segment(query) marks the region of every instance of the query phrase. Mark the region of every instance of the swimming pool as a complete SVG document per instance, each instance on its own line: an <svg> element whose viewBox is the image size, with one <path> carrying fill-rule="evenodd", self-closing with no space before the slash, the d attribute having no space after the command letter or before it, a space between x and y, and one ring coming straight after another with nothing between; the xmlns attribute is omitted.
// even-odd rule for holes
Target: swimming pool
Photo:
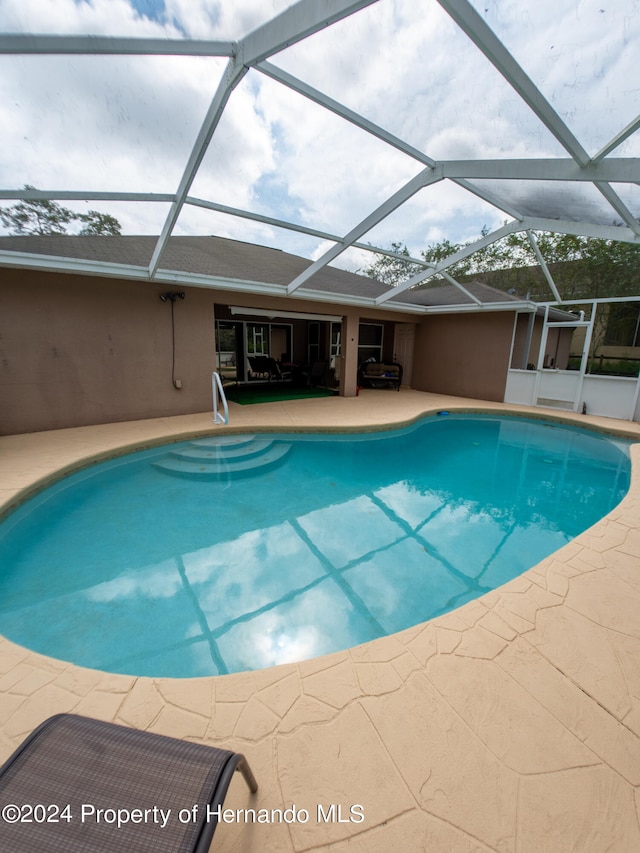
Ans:
<svg viewBox="0 0 640 853"><path fill-rule="evenodd" d="M450 610L521 573L605 515L626 494L629 476L628 442L562 426L515 418L454 415L428 418L409 429L356 435L268 435L215 437L149 450L80 471L32 499L6 518L0 529L0 632L29 648L76 663L115 672L161 676L193 676L245 670L316 656L391 633Z"/></svg>

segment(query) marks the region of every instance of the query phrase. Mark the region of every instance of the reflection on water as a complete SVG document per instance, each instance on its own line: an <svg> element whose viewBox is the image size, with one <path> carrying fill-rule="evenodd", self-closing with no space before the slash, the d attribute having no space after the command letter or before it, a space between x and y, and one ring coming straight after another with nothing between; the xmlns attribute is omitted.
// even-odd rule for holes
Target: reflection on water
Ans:
<svg viewBox="0 0 640 853"><path fill-rule="evenodd" d="M524 420L458 417L430 420L408 431L355 438L285 437L294 446L285 466L248 478L197 481L160 473L151 464L167 451L155 450L80 473L23 506L1 526L0 629L9 638L42 652L88 666L134 674L188 676L241 671L310 658L397 631L454 608L515 577L598 520L619 502L628 487L629 465L625 444L591 434Z"/></svg>

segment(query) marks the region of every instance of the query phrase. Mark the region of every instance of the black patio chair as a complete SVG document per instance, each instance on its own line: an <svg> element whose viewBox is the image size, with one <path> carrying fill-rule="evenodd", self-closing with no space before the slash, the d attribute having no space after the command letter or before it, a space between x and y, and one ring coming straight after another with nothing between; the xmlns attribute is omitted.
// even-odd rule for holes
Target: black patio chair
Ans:
<svg viewBox="0 0 640 853"><path fill-rule="evenodd" d="M327 385L327 373L328 365L326 360L317 360L312 363L309 380L309 385L312 386Z"/></svg>
<svg viewBox="0 0 640 853"><path fill-rule="evenodd" d="M36 728L0 769L1 850L24 853L54 851L69 853L113 853L116 849L132 853L176 853L184 851L208 851L234 770L240 770L252 793L258 786L245 758L241 754L70 714L53 716Z"/></svg>
<svg viewBox="0 0 640 853"><path fill-rule="evenodd" d="M270 379L270 374L268 362L268 358L265 356L248 356L247 359L249 367L248 376L249 379Z"/></svg>
<svg viewBox="0 0 640 853"><path fill-rule="evenodd" d="M289 381L292 377L292 370L283 370L276 360L272 358L266 358L265 361L266 366L269 373L269 381L273 380L279 382Z"/></svg>

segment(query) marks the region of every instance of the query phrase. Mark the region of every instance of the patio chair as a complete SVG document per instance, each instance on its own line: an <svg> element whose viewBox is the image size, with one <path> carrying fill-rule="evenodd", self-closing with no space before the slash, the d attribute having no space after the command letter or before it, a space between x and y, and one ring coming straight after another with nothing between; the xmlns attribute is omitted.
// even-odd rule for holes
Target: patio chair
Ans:
<svg viewBox="0 0 640 853"><path fill-rule="evenodd" d="M168 853L172 851L208 851L234 770L239 770L253 793L258 786L244 756L237 753L70 714L53 716L37 727L0 769L1 850L26 852L65 851L72 853L125 850L129 853Z"/></svg>
<svg viewBox="0 0 640 853"><path fill-rule="evenodd" d="M289 381L292 377L292 372L289 370L282 370L281 367L275 359L271 358L266 358L265 361L266 366L269 373L269 381L274 380L280 382Z"/></svg>
<svg viewBox="0 0 640 853"><path fill-rule="evenodd" d="M327 368L328 366L326 360L317 360L313 362L310 373L309 384L310 386L327 385Z"/></svg>
<svg viewBox="0 0 640 853"><path fill-rule="evenodd" d="M270 378L269 367L267 363L268 359L264 356L247 356L248 368L248 379L266 379Z"/></svg>

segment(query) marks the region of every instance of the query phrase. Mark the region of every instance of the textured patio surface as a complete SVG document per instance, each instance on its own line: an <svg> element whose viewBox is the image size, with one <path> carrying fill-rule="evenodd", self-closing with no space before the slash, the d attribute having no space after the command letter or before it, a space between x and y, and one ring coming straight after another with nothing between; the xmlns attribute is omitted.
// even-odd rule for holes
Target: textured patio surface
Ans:
<svg viewBox="0 0 640 853"><path fill-rule="evenodd" d="M246 753L260 784L253 799L237 777L225 802L230 809L298 809L296 822L259 824L238 820L218 826L214 846L217 851L347 851L370 853L393 851L555 853L640 850L640 443L633 448L634 476L628 497L600 523L515 580L456 611L390 637L326 657L256 672L200 679L153 679L106 674L43 657L0 638L0 761L40 722L55 712L76 712L196 741L227 746ZM230 407L231 425L214 427L208 414L90 427L0 438L0 502L9 503L22 491L87 457L175 435L261 428L348 427L403 422L427 411L460 408L506 410L520 408L403 391L367 391L356 397ZM640 425L576 415L579 425L590 424L640 437Z"/></svg>

